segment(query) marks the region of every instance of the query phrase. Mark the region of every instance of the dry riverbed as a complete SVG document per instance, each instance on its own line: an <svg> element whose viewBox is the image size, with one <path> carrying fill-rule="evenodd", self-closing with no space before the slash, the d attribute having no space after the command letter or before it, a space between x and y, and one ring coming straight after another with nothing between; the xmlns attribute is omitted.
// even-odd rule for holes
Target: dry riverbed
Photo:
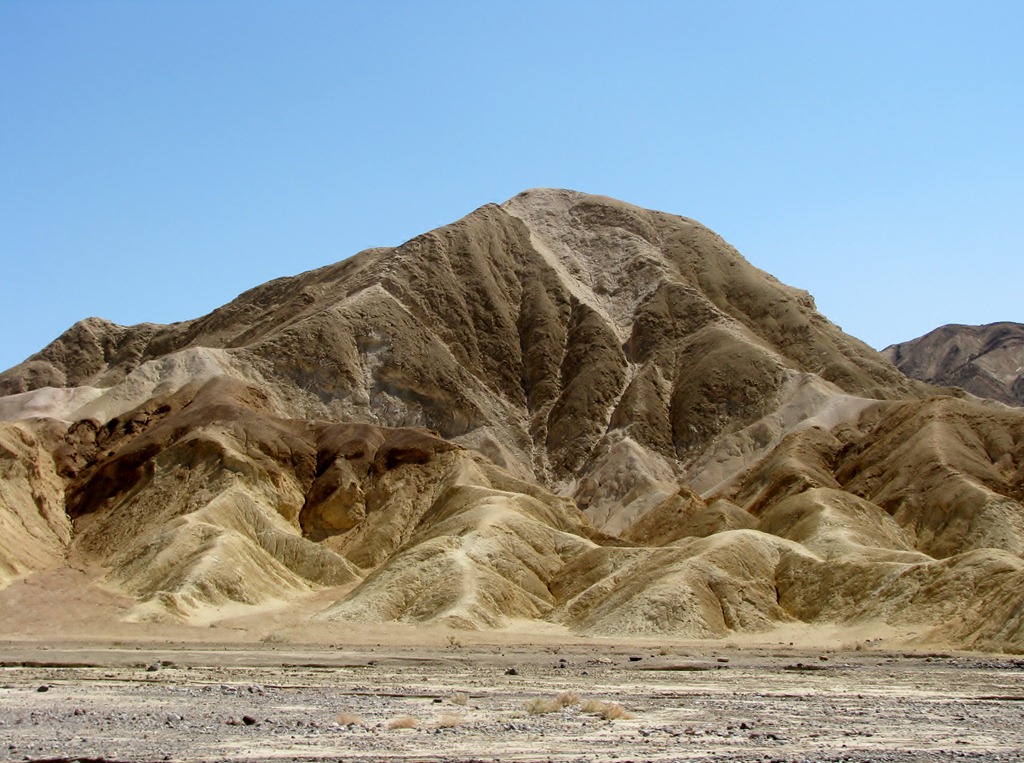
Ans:
<svg viewBox="0 0 1024 763"><path fill-rule="evenodd" d="M859 651L819 653L788 649L641 648L601 643L557 645L462 645L453 638L449 645L328 647L211 645L46 646L13 642L0 646L0 760L209 761L659 761L682 760L767 761L1024 761L1024 661L1010 657Z"/></svg>

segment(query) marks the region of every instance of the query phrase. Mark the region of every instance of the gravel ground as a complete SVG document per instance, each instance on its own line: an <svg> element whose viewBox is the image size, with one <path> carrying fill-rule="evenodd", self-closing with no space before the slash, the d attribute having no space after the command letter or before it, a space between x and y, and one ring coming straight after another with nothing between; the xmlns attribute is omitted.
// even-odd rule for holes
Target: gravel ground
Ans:
<svg viewBox="0 0 1024 763"><path fill-rule="evenodd" d="M344 760L349 761L660 761L683 760L756 761L1024 761L1024 661L1012 658L858 652L821 654L762 650L650 652L616 646L395 648L194 647L42 648L13 644L0 647L0 758L5 760L206 761Z"/></svg>

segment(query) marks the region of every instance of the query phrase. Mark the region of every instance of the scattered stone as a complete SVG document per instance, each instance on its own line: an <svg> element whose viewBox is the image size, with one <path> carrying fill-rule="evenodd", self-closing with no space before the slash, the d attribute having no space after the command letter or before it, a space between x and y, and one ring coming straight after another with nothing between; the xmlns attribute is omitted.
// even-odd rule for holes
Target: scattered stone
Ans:
<svg viewBox="0 0 1024 763"><path fill-rule="evenodd" d="M243 723L248 726L254 725L257 723L257 719L250 715L245 715L241 718Z"/></svg>
<svg viewBox="0 0 1024 763"><path fill-rule="evenodd" d="M49 686L44 684L45 685L41 685L37 688L37 692L45 692L49 691L50 687Z"/></svg>
<svg viewBox="0 0 1024 763"><path fill-rule="evenodd" d="M514 667L510 667L505 671L505 675L514 676L518 676L519 674L518 670Z"/></svg>

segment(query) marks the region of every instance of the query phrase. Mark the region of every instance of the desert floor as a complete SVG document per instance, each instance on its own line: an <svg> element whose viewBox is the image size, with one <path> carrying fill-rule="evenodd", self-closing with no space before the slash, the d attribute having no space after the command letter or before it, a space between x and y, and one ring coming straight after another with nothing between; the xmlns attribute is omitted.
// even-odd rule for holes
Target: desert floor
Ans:
<svg viewBox="0 0 1024 763"><path fill-rule="evenodd" d="M482 635L430 632L419 645L404 631L376 642L307 646L268 639L256 645L166 642L158 640L56 643L12 639L0 644L0 758L15 761L64 760L148 761L174 760L245 761L322 760L369 761L613 761L682 760L769 761L1024 761L1024 659L928 651L902 652L871 645L821 651L787 643L746 645L707 642L684 644L539 639L537 643L485 643Z"/></svg>

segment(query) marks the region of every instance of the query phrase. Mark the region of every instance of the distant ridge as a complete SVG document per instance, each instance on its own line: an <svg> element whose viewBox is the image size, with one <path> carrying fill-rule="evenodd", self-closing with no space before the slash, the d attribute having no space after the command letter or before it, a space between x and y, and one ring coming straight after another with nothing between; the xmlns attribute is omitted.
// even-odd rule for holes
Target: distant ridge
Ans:
<svg viewBox="0 0 1024 763"><path fill-rule="evenodd" d="M919 338L885 348L881 353L909 377L940 386L961 388L980 397L993 399L1013 406L1024 406L1024 323L999 322L980 326L952 324L943 326Z"/></svg>

